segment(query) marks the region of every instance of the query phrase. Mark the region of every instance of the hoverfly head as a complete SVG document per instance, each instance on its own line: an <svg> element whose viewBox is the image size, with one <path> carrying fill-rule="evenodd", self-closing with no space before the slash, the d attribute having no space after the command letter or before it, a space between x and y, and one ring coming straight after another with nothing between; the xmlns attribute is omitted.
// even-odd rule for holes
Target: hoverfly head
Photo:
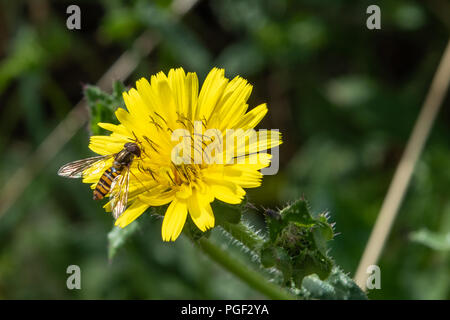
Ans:
<svg viewBox="0 0 450 320"><path fill-rule="evenodd" d="M132 142L127 142L129 143L125 143L124 148L129 152L133 154L138 157L142 156L141 155L141 151L137 144Z"/></svg>

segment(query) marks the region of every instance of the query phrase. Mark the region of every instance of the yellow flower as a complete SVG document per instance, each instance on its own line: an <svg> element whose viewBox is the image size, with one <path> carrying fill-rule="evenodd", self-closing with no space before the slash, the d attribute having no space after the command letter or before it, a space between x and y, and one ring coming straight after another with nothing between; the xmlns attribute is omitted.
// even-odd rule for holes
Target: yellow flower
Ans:
<svg viewBox="0 0 450 320"><path fill-rule="evenodd" d="M240 204L246 192L243 188L260 187L262 176L260 169L269 166L272 156L264 151L280 144L281 136L277 130L268 131L266 137L253 129L267 113L266 105L262 104L247 112L248 106L247 101L253 87L244 79L238 76L231 80L225 78L223 69L212 68L199 92L198 76L194 73L185 73L182 68L170 70L167 76L162 72L152 76L150 82L143 78L136 82L136 87L122 94L128 111L119 107L115 114L121 124L98 123L99 126L112 132L109 136L91 136L89 148L100 155L106 155L116 153L123 149L125 143L135 141L141 149L141 156L133 160L130 169L130 180L127 209L116 221L116 225L124 227L140 216L148 207L169 204L163 220L162 229L162 240L167 241L175 241L183 229L188 213L197 227L203 231L214 227L215 219L210 203L216 199L232 204ZM92 184L93 189L103 172L94 172L84 177L83 182ZM110 210L109 203L104 207Z"/></svg>

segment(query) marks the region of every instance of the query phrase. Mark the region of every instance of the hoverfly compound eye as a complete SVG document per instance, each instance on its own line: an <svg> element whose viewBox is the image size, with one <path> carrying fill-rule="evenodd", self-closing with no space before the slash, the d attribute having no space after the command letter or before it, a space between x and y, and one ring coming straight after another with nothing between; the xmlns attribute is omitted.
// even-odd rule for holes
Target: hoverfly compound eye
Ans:
<svg viewBox="0 0 450 320"><path fill-rule="evenodd" d="M129 142L125 144L124 147L127 151L133 154L138 157L140 157L141 153L140 149L136 143Z"/></svg>
<svg viewBox="0 0 450 320"><path fill-rule="evenodd" d="M131 151L132 152L136 155L134 156L140 157L141 155L141 151L140 149L136 144L133 149L135 150Z"/></svg>

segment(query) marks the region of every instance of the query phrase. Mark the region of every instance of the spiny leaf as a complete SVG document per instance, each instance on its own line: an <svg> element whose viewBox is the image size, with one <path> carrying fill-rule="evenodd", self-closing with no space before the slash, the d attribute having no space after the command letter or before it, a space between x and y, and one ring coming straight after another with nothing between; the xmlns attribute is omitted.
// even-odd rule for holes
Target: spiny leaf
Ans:
<svg viewBox="0 0 450 320"><path fill-rule="evenodd" d="M127 239L132 235L139 229L139 225L137 221L135 221L129 225L125 228L122 228L114 226L112 230L108 234L108 257L111 261L115 255L120 247L123 246Z"/></svg>
<svg viewBox="0 0 450 320"><path fill-rule="evenodd" d="M366 295L353 280L349 277L338 267L334 267L329 277L325 281L321 280L316 276L312 275L305 278L302 283L301 296L307 299L317 299L340 300L363 300L368 299Z"/></svg>
<svg viewBox="0 0 450 320"><path fill-rule="evenodd" d="M302 284L303 279L307 276L314 273L318 275L319 278L323 280L328 277L333 266L332 260L318 250L311 251L307 251L298 256L294 259L293 276L294 282L299 289Z"/></svg>
<svg viewBox="0 0 450 320"><path fill-rule="evenodd" d="M297 287L300 288L304 277L314 273L318 275L321 279L326 279L330 273L333 266L333 262L327 255L327 250L326 243L333 238L333 227L328 223L326 215L322 214L315 218L310 214L306 201L299 200L281 210L280 214L281 218L276 219L269 216L266 218L269 231L269 240L266 242L261 251L261 261L265 267L275 267L283 273L286 282L293 280Z"/></svg>
<svg viewBox="0 0 450 320"><path fill-rule="evenodd" d="M298 200L291 205L285 208L280 212L282 217L283 221L288 222L292 222L299 226L306 227L310 227L315 225L316 221L311 215L307 206L306 201L302 200Z"/></svg>
<svg viewBox="0 0 450 320"><path fill-rule="evenodd" d="M96 86L88 85L84 86L84 94L87 101L91 116L90 121L90 127L92 134L98 135L107 133L107 131L101 128L96 123L101 122L117 123L117 121L114 112L120 107L124 108L125 106L122 96L122 92L126 89L120 81L116 81L113 85L113 90L111 94L106 93Z"/></svg>

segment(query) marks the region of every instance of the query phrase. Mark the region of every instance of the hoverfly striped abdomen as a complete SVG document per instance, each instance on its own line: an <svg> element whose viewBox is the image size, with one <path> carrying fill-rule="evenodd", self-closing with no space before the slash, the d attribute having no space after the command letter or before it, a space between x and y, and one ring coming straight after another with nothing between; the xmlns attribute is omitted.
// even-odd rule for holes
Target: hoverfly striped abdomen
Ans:
<svg viewBox="0 0 450 320"><path fill-rule="evenodd" d="M139 147L134 143L126 143L121 151L115 155L113 165L103 173L98 183L97 184L93 194L93 199L96 200L102 199L110 190L113 182L116 177L121 174L125 167L129 168L135 156L140 157L141 152Z"/></svg>
<svg viewBox="0 0 450 320"><path fill-rule="evenodd" d="M94 200L98 200L103 199L106 194L110 191L113 180L120 174L122 170L118 170L114 167L111 167L105 171L99 180L93 193L93 198Z"/></svg>

